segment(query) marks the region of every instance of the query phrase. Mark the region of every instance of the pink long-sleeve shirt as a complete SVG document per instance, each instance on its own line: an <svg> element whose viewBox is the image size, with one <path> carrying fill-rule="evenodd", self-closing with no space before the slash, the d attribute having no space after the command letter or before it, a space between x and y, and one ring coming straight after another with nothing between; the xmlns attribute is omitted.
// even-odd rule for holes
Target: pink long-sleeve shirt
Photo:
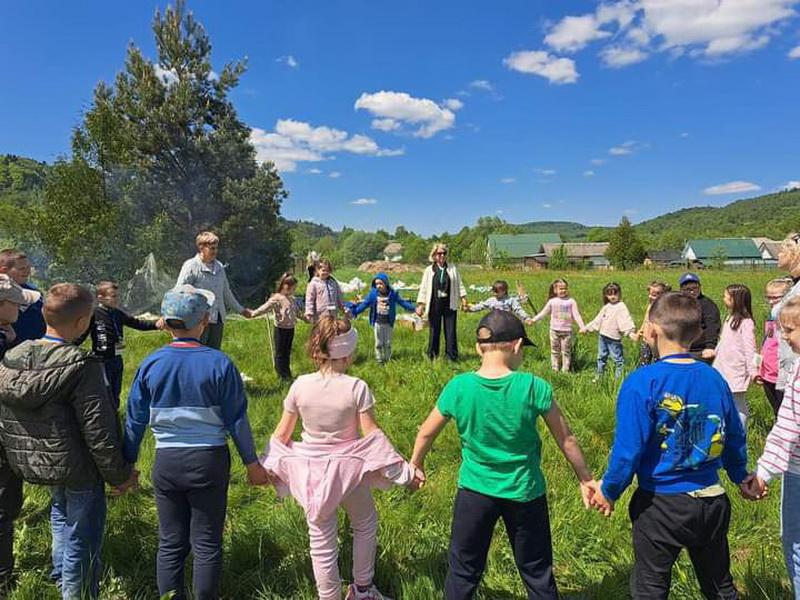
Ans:
<svg viewBox="0 0 800 600"><path fill-rule="evenodd" d="M755 326L753 319L743 319L736 330L732 330L730 317L725 320L716 350L716 356L712 366L722 374L733 393L746 392L752 379L758 374L755 358L756 351Z"/></svg>
<svg viewBox="0 0 800 600"><path fill-rule="evenodd" d="M533 319L535 322L543 319L546 315L550 314L550 329L554 331L563 332L572 332L572 326L574 321L582 330L585 325L576 302L573 298L563 298L555 297L548 300L543 308Z"/></svg>
<svg viewBox="0 0 800 600"><path fill-rule="evenodd" d="M800 475L800 360L795 360L791 375L786 385L784 397L775 422L767 438L764 450L757 464L757 474L762 480L767 481L788 471Z"/></svg>
<svg viewBox="0 0 800 600"><path fill-rule="evenodd" d="M598 314L591 322L586 325L587 331L596 331L601 335L614 340L621 340L624 336L629 335L635 331L635 325L626 304L622 301L604 304Z"/></svg>

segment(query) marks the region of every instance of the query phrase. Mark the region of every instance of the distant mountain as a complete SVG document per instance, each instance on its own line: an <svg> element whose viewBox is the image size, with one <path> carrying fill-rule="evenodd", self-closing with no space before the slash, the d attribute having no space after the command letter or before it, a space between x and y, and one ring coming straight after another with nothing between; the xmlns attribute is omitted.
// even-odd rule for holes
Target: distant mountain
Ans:
<svg viewBox="0 0 800 600"><path fill-rule="evenodd" d="M576 222L560 221L537 221L516 225L525 233L559 233L564 241L581 241L587 239L591 233L606 228L587 226Z"/></svg>

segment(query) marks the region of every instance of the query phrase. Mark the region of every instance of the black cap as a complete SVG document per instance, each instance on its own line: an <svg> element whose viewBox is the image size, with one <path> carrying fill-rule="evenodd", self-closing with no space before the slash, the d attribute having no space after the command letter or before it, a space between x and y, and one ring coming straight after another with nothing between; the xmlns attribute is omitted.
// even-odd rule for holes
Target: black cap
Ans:
<svg viewBox="0 0 800 600"><path fill-rule="evenodd" d="M511 342L522 338L524 346L534 346L533 342L527 337L523 323L512 312L494 309L480 320L476 334L478 343L486 343ZM489 337L483 336L481 334L484 329L489 331Z"/></svg>

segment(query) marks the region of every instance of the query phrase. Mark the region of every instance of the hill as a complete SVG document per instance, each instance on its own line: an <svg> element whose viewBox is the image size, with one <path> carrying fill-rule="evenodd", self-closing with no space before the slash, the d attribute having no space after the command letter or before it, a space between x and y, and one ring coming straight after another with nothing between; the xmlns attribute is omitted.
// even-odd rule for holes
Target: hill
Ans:
<svg viewBox="0 0 800 600"><path fill-rule="evenodd" d="M558 233L566 241L580 241L588 239L593 231L603 228L588 226L576 222L560 221L538 221L519 224L518 227L525 233Z"/></svg>

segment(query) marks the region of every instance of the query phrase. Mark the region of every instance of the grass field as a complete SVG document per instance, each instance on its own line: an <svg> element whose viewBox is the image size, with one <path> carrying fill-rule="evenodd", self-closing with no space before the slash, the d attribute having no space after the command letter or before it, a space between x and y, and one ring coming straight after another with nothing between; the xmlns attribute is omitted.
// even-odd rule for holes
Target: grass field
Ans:
<svg viewBox="0 0 800 600"><path fill-rule="evenodd" d="M450 425L434 447L427 464L429 484L415 495L401 489L376 493L380 522L376 581L383 591L401 600L428 600L441 597L460 450L454 428ZM304 514L292 501L278 502L272 490L247 487L243 466L234 458L225 540L224 598L315 599ZM564 598L626 598L632 557L626 493L610 520L583 510L574 476L544 428L543 467L547 481L557 580ZM410 454L416 432L444 384L455 374L478 366L472 340L479 315L458 315L461 360L456 364L423 358L428 333L397 329L394 360L386 367L377 367L372 357L372 337L366 317L356 320L361 339L352 374L366 379L376 396L378 421L403 454ZM111 500L104 550L105 571L102 598L156 598L155 561L157 542L157 518L149 476L154 452L152 435L147 434L139 465L143 481L139 493ZM613 405L618 385L610 378L597 385L592 383L596 336L580 337L575 357L576 374L550 374L546 322L528 330L538 346L526 355L523 368L549 379L597 477L602 475L614 429ZM779 485L774 486L765 502L749 503L739 498L738 489L722 477L734 504L730 537L734 574L743 598L772 600L790 596L779 541ZM271 365L264 321L229 322L223 348L254 381L248 385L250 420L260 449L277 422L286 386L278 382ZM49 580L48 491L27 485L24 511L18 522L16 545L20 582L12 598L38 600L60 597ZM479 599L503 600L524 597L503 528L498 525ZM721 305L722 291L727 283L742 282L752 286L759 329L766 310L762 302L763 285L775 272L705 272L704 291ZM657 276L675 284L679 272L614 273L638 325L644 311L646 283ZM612 273L579 272L566 275L587 321L601 306L600 290ZM753 387L749 395L752 416L749 439L751 463L757 458L773 418L760 389ZM127 334L126 387L140 360L166 340L161 333L135 334ZM685 599L701 597L688 559L684 554L673 572L673 598ZM300 323L294 347L293 370L297 375L313 369L303 350L309 327ZM541 307L551 273L524 274L522 278L537 306ZM474 271L462 273L467 284L490 284L497 276L509 279L512 289L516 274ZM340 524L342 574L349 579L350 536L343 517ZM635 366L636 345L625 342L627 369ZM337 272L339 280L348 280L355 272ZM420 279L402 274L407 284ZM480 296L470 292L471 302Z"/></svg>

